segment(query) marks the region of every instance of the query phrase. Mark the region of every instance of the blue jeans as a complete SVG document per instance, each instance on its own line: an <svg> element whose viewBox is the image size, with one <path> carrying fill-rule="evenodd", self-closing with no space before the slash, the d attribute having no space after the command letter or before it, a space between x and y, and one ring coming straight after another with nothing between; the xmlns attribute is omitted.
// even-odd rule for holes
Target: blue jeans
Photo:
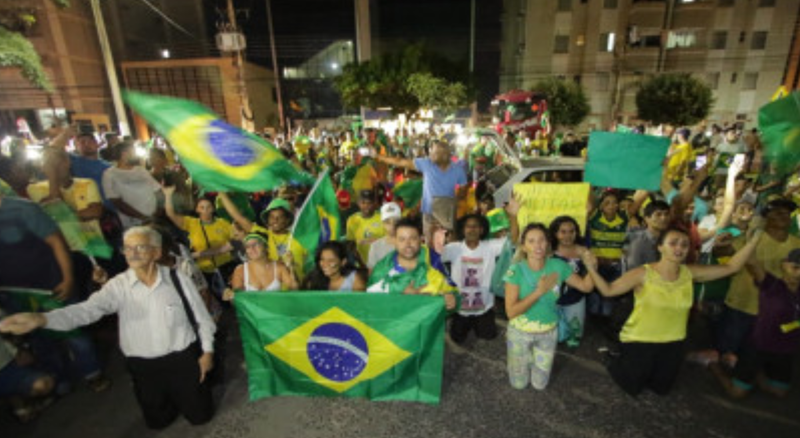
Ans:
<svg viewBox="0 0 800 438"><path fill-rule="evenodd" d="M725 306L721 320L717 332L717 349L720 354L731 353L738 354L740 349L744 344L753 327L756 316Z"/></svg>

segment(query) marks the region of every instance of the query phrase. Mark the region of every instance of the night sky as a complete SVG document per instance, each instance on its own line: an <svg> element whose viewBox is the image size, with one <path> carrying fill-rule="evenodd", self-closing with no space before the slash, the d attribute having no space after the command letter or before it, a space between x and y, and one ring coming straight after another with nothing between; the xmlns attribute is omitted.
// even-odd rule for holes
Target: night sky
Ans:
<svg viewBox="0 0 800 438"><path fill-rule="evenodd" d="M433 50L467 66L469 52L470 0L374 0L371 4L373 51L392 48L403 42L423 41ZM341 39L355 40L355 8L353 0L273 0L272 3L279 67L298 65L334 41ZM501 1L477 0L475 71L478 86L481 92L480 106L485 107L492 96L497 93L499 68L500 26ZM248 42L247 60L272 68L266 14L266 2L262 0L233 0L237 10L247 10L249 15L240 14L239 18ZM225 0L207 0L209 21L216 20L215 6L225 7Z"/></svg>

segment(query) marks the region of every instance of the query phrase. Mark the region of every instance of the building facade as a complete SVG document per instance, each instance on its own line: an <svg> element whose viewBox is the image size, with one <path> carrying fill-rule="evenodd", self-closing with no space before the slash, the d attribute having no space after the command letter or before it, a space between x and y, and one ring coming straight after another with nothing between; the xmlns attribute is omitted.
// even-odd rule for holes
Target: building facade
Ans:
<svg viewBox="0 0 800 438"><path fill-rule="evenodd" d="M71 2L71 7L60 9L51 0L20 0L12 6L30 8L35 12L36 24L25 34L39 55L46 73L52 83L54 91L49 93L39 89L23 78L18 68L0 68L0 130L5 134L16 133L16 120L21 117L26 119L32 130L39 132L70 118L97 121L97 125L107 124L106 129L113 129L109 122L109 117L113 111L111 96L95 25L89 3L84 1Z"/></svg>
<svg viewBox="0 0 800 438"><path fill-rule="evenodd" d="M237 69L230 58L203 58L199 59L173 59L150 61L126 62L121 63L125 87L132 90L196 101L208 107L231 125L239 127L243 126L243 118L252 123L255 130L261 131L266 127L275 127L279 125L278 110L274 88L274 77L272 71L250 63L244 64L244 76L246 91L245 98L249 99L251 114L246 114L242 106ZM149 138L149 132L146 122L135 114L133 123L139 138Z"/></svg>
<svg viewBox="0 0 800 438"><path fill-rule="evenodd" d="M740 121L751 127L757 123L757 111L785 81L792 58L792 46L796 36L800 4L797 0L503 0L500 92L515 88L529 89L541 78L555 76L581 83L589 98L592 110L584 123L586 128L605 128L617 122L628 123L636 121L635 94L641 81L651 75L678 72L689 73L707 82L714 92L715 102L709 120L715 122Z"/></svg>

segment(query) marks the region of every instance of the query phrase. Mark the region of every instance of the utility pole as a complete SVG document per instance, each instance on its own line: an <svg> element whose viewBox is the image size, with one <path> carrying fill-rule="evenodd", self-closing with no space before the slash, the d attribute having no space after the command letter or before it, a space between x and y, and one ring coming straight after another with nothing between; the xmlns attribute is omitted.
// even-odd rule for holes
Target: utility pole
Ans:
<svg viewBox="0 0 800 438"><path fill-rule="evenodd" d="M115 67L100 5L98 0L90 0L90 2L94 17L101 49L111 92L119 129L120 136L126 136L130 135L130 130L126 112L122 100L117 73Z"/></svg>
<svg viewBox="0 0 800 438"><path fill-rule="evenodd" d="M359 64L370 60L371 56L371 40L370 9L369 0L355 0L356 35L357 61ZM367 108L360 106L360 113L362 126L366 126L365 113Z"/></svg>
<svg viewBox="0 0 800 438"><path fill-rule="evenodd" d="M271 0L266 0L268 25L268 29L270 38L271 56L272 60L273 72L275 81L276 95L279 114L280 131L285 133L285 122L284 107L282 101L282 95L280 81L280 73L278 69L278 65L272 16L271 7Z"/></svg>
<svg viewBox="0 0 800 438"><path fill-rule="evenodd" d="M240 99L240 109L241 125L242 129L253 132L255 127L252 110L250 107L246 84L243 58L242 53L245 47L239 47L235 52L233 59L237 72L237 86ZM228 16L231 28L230 31L234 33L238 33L238 29L235 14L235 10L233 4L233 0L227 0L227 8Z"/></svg>
<svg viewBox="0 0 800 438"><path fill-rule="evenodd" d="M476 0L471 0L470 40L469 67L470 75L474 75L475 46L476 20ZM471 118L470 122L473 127L477 125L477 102L473 101L470 106L471 112Z"/></svg>

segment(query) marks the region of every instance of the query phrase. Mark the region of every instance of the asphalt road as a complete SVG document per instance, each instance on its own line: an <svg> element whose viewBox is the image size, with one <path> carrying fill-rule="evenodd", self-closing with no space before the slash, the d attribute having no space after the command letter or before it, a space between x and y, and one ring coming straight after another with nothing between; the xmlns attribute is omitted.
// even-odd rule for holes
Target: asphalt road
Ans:
<svg viewBox="0 0 800 438"><path fill-rule="evenodd" d="M596 349L608 343L591 325L581 346L573 350L562 348L557 356L550 385L545 391L515 390L508 384L505 372L505 347L503 338L487 341L468 340L464 348L448 347L446 352L442 403L437 406L400 402L372 402L354 399L279 397L248 403L246 375L236 332L230 336L225 384L217 388L218 412L213 421L206 426L192 427L182 418L164 431L153 432L146 429L138 411L119 353L113 347L113 333L101 333L100 344L108 352L109 373L114 379L113 388L97 395L81 387L57 402L31 424L19 425L6 412L0 412L1 437L60 438L117 437L285 437L289 438L344 437L460 437L583 437L588 438L665 437L757 437L776 438L800 436L800 390L796 389L783 401L758 392L739 402L727 401L708 371L696 365L686 364L672 393L664 398L648 392L634 399L618 389L607 374ZM795 376L800 375L800 360L796 360Z"/></svg>

